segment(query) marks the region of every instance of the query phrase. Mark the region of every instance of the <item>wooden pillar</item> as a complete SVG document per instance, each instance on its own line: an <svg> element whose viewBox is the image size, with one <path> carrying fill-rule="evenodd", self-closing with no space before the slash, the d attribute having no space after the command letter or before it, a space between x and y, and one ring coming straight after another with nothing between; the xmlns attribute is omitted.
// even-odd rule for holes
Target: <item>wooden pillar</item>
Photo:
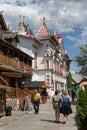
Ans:
<svg viewBox="0 0 87 130"><path fill-rule="evenodd" d="M16 99L18 96L18 79L16 78L15 80L16 84L15 82L16 86Z"/></svg>

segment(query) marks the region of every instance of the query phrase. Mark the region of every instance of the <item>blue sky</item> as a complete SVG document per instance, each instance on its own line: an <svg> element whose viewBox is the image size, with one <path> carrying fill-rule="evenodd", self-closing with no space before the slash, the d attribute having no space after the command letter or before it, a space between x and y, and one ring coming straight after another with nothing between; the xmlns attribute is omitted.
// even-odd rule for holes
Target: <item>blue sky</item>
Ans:
<svg viewBox="0 0 87 130"><path fill-rule="evenodd" d="M11 30L15 31L20 20L21 19L23 19L25 23L29 24L34 33L36 33L38 30L41 24L41 20L44 16L46 18L46 22L49 29L52 34L54 30L59 34L61 33L63 36L63 40L65 48L71 60L72 59L73 59L75 55L79 54L80 53L79 48L80 45L83 45L87 43L87 0L0 0L0 11L4 11L3 14L5 18L7 25L10 29ZM72 60L71 67L71 72L74 73L78 70L78 68L74 62Z"/></svg>

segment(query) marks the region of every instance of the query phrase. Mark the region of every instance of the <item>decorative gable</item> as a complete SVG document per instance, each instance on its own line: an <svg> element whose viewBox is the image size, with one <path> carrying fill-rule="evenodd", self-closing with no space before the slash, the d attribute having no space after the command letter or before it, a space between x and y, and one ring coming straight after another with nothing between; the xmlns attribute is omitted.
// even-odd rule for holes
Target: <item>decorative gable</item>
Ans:
<svg viewBox="0 0 87 130"><path fill-rule="evenodd" d="M21 34L26 36L30 38L33 38L32 31L31 31L29 27L28 29L29 26L24 24L24 22L20 21L18 25L17 31Z"/></svg>
<svg viewBox="0 0 87 130"><path fill-rule="evenodd" d="M2 11L0 11L0 29L4 30L8 30L6 23L3 16Z"/></svg>
<svg viewBox="0 0 87 130"><path fill-rule="evenodd" d="M50 32L49 32L47 27L45 23L45 18L43 18L43 23L39 30L35 36L37 37L44 36L50 36Z"/></svg>
<svg viewBox="0 0 87 130"><path fill-rule="evenodd" d="M62 34L55 34L54 36L56 37L59 43L59 45L62 45L63 41L62 40Z"/></svg>

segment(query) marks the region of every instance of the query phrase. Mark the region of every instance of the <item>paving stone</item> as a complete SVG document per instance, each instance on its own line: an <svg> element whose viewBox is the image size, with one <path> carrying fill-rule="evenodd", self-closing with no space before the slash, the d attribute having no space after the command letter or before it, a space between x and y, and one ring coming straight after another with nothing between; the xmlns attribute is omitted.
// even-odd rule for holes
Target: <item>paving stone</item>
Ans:
<svg viewBox="0 0 87 130"><path fill-rule="evenodd" d="M31 114L29 111L12 111L12 116L10 117L5 117L5 116L1 118L0 119L0 130L26 130L30 129L28 130L77 130L77 126L76 126L74 118L75 116L75 107L77 106L73 105L72 106L73 110L73 114L70 115L70 117L69 124L56 123L53 121L55 120L54 111L51 103L51 99L50 98L46 104L41 104L40 107L40 111L38 115L34 114L34 112L33 110ZM62 113L60 117L61 121L63 121L63 116Z"/></svg>

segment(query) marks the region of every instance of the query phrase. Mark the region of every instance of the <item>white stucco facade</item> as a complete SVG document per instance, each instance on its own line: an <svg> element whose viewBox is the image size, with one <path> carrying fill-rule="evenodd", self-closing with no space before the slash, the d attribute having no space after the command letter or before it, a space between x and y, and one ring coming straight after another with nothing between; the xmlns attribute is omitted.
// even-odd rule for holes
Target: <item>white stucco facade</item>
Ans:
<svg viewBox="0 0 87 130"><path fill-rule="evenodd" d="M34 55L36 52L37 54L37 68L34 68L34 60L32 62L32 66L34 70L33 73L32 77L32 81L43 81L47 82L46 76L48 75L49 77L49 84L50 88L48 89L47 90L50 96L52 96L54 93L56 88L57 89L61 90L61 88L62 83L65 87L66 85L66 77L63 75L58 74L58 72L55 72L55 60L54 62L55 57L54 55L55 49L54 51L52 43L47 40L42 43L44 44L42 44L37 48L36 49L33 45L35 41L33 40L35 39L31 39L24 36L19 35L20 45L19 45L23 51L23 48L26 48L29 52L30 56L31 54L34 59ZM47 51L48 52L49 52L50 55L52 52L53 56L51 57L52 56L47 57L45 56ZM47 69L46 64L47 59L49 62L49 69ZM64 69L63 67L63 74L65 70ZM28 53L27 50L26 53Z"/></svg>
<svg viewBox="0 0 87 130"><path fill-rule="evenodd" d="M24 35L19 33L19 37L20 45L19 43L20 49L26 48L27 50L24 49L26 52L27 53L31 55L33 59L32 63L33 73L32 77L32 81L43 81L47 83L49 87L47 90L49 95L52 96L54 95L56 89L60 90L65 89L66 85L66 63L64 59L64 51L62 46L61 45L59 46L59 43L57 39L54 35L50 36L52 35L42 37L42 36L38 38L39 37L28 37ZM44 23L43 26L41 29L42 29L46 26ZM60 47L61 48L63 49L60 49L60 53L58 49ZM45 29L47 29L46 27ZM56 48L57 46L58 48Z"/></svg>

